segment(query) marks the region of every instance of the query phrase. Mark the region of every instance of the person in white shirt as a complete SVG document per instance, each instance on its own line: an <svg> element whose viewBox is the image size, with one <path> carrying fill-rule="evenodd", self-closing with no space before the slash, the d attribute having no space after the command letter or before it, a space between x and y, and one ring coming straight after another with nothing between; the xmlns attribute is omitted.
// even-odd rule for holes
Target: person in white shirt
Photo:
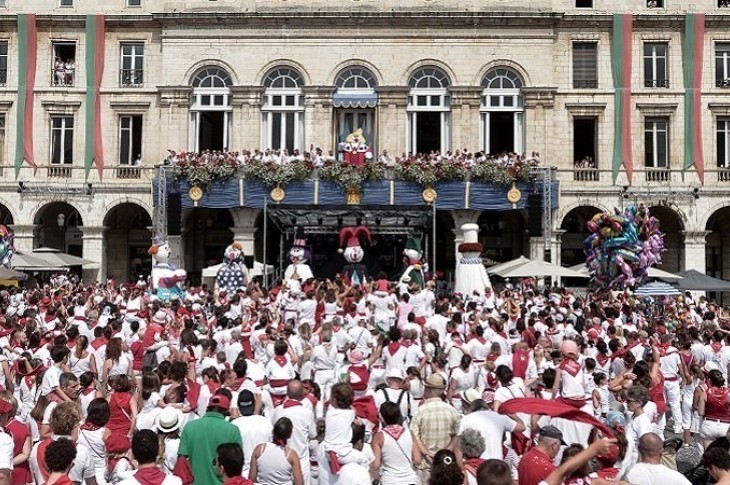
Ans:
<svg viewBox="0 0 730 485"><path fill-rule="evenodd" d="M379 408L383 425L383 429L374 435L371 443L374 456L374 460L371 466L372 471L382 468L380 479L382 485L396 485L418 483L418 478L413 467L421 464L422 454L419 446L415 445L416 441L412 431L402 426L401 422L403 418L399 407L393 402L385 402Z"/></svg>
<svg viewBox="0 0 730 485"><path fill-rule="evenodd" d="M303 404L304 394L304 390L301 381L297 380L291 380L287 387L287 399L279 406L275 408L271 421L274 423L284 416L291 420L293 427L293 432L287 443L290 448L297 453L300 459L300 464L305 485L310 482L311 468L309 449L309 441L317 437L317 424L313 413L311 409Z"/></svg>
<svg viewBox="0 0 730 485"><path fill-rule="evenodd" d="M12 436L4 430L14 412L12 404L4 399L0 399L0 482L5 483L11 483L11 471L13 468L14 448L14 444Z"/></svg>
<svg viewBox="0 0 730 485"><path fill-rule="evenodd" d="M525 423L517 416L512 417L494 412L491 408L494 397L494 392L486 392L483 399L477 399L471 402L466 415L461 419L459 430L459 436L467 429L471 429L480 433L484 440L485 448L481 456L482 459L503 459L503 437L505 432L516 433L521 433L525 431Z"/></svg>
<svg viewBox="0 0 730 485"><path fill-rule="evenodd" d="M638 448L640 459L638 463L631 467L625 475L624 479L634 485L689 485L691 482L682 474L665 466L661 462L663 451L663 440L657 435L653 433L648 433L640 438Z"/></svg>
<svg viewBox="0 0 730 485"><path fill-rule="evenodd" d="M643 408L649 400L648 393L645 388L639 385L632 385L626 392L626 404L628 411L633 412L633 417L627 425L625 429L628 446L630 451L626 453L623 469L627 469L632 465L636 463L639 457L639 442L643 436L654 432L654 425L650 414L645 412Z"/></svg>
<svg viewBox="0 0 730 485"><path fill-rule="evenodd" d="M334 485L371 485L372 483L368 468L359 462L349 462L342 466L338 474L336 475L337 479L331 483ZM364 446L365 434L365 425L352 425L352 446L354 450L362 451Z"/></svg>
<svg viewBox="0 0 730 485"><path fill-rule="evenodd" d="M139 430L133 437L131 443L131 450L134 458L138 465L137 469L132 476L119 482L118 485L140 485L142 482L135 477L135 475L144 476L146 483L160 483L160 485L182 485L182 480L177 476L170 474L166 474L156 466L156 462L159 449L159 444L157 435L152 430Z"/></svg>
<svg viewBox="0 0 730 485"><path fill-rule="evenodd" d="M244 461L243 475L248 476L252 453L256 446L261 443L265 443L270 441L273 428L271 420L261 415L254 414L255 402L254 396L252 392L248 390L242 390L238 395L238 401L237 405L241 416L230 422L240 430L243 445Z"/></svg>

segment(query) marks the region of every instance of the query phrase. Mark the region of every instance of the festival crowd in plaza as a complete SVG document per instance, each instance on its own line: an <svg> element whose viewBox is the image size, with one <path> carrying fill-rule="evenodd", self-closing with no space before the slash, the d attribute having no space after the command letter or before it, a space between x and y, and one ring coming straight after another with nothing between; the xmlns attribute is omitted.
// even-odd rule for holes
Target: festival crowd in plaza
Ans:
<svg viewBox="0 0 730 485"><path fill-rule="evenodd" d="M533 279L487 284L466 295L448 289L412 263L397 283L358 274L360 227L345 231L347 265L337 280L317 279L306 264L301 240L295 241L285 278L265 288L232 265L219 274L214 288L165 286L185 278L178 273L126 285L85 285L63 281L33 289L11 288L0 291L0 425L0 484L261 484L265 485L470 484L508 485L629 483L639 485L691 483L677 469L680 453L697 457L692 483L730 483L729 329L722 308L707 298L688 293L674 299L639 298L627 290L582 293L541 285ZM159 240L151 249L158 268L164 266L170 249ZM225 261L235 261L243 252L235 242L226 250ZM464 255L480 251L480 244L468 241L460 248ZM468 279L485 271L477 258Z"/></svg>

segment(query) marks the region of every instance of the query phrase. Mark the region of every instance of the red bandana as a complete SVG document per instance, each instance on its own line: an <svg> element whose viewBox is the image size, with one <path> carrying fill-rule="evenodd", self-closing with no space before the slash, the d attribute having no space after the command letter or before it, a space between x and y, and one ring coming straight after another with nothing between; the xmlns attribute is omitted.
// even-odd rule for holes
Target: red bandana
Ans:
<svg viewBox="0 0 730 485"><path fill-rule="evenodd" d="M288 400L284 401L282 405L284 409L291 408L289 407L302 406L301 402L293 399L286 399Z"/></svg>
<svg viewBox="0 0 730 485"><path fill-rule="evenodd" d="M397 425L388 425L383 428L383 431L397 441L403 434L406 431L404 427Z"/></svg>
<svg viewBox="0 0 730 485"><path fill-rule="evenodd" d="M288 362L287 358L284 356L275 356L273 360L282 367L286 366L286 365Z"/></svg>
<svg viewBox="0 0 730 485"><path fill-rule="evenodd" d="M401 344L397 342L393 342L389 344L387 348L391 356L394 356L401 346Z"/></svg>
<svg viewBox="0 0 730 485"><path fill-rule="evenodd" d="M565 371L574 377L580 372L581 368L580 364L574 360L570 359L566 359L560 364L559 368Z"/></svg>

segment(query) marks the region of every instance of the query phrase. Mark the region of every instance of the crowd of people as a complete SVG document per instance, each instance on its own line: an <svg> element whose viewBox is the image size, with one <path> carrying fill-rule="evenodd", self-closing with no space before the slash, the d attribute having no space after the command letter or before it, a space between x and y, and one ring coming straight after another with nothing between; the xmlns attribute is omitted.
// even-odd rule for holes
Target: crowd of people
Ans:
<svg viewBox="0 0 730 485"><path fill-rule="evenodd" d="M201 152L178 152L168 149L168 155L164 161L165 165L175 165L182 161L205 163L223 163L240 167L251 162L282 164L294 162L310 162L314 168L320 168L327 163L338 161L339 154L333 150L326 151L321 148L312 146L309 150L303 150L295 149L291 151L285 148L279 149L262 149L236 151L220 150L205 150ZM525 153L503 152L496 154L490 154L483 151L471 151L465 148L447 152L433 151L426 153L410 153L404 152L399 156L393 157L386 149L377 157L377 161L388 167L394 167L399 164L408 163L458 163L468 168L480 163L491 162L506 168L528 164L537 165L541 161L539 152Z"/></svg>
<svg viewBox="0 0 730 485"><path fill-rule="evenodd" d="M693 483L730 482L730 412L728 322L718 304L688 293L677 299L650 301L625 292L592 292L582 296L561 288L538 287L533 280L514 282L482 294L460 295L437 289L434 281L397 287L382 278L356 287L337 281L313 279L294 285L281 281L267 289L254 282L232 294L204 287L187 288L183 299L163 302L143 284L82 286L71 282L29 290L11 288L0 291L0 484L196 484L329 485L340 484L507 485L631 483L637 485L691 483L677 468L677 455L692 451L703 460L693 471Z"/></svg>
<svg viewBox="0 0 730 485"><path fill-rule="evenodd" d="M75 79L75 59L68 59L64 60L60 57L56 57L53 70L53 84L56 86L73 86Z"/></svg>

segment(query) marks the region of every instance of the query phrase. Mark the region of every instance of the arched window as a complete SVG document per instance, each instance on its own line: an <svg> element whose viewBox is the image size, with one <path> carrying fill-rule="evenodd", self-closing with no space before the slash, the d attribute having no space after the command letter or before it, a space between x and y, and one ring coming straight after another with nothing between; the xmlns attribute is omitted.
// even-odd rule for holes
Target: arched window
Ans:
<svg viewBox="0 0 730 485"><path fill-rule="evenodd" d="M349 135L361 129L364 140L364 144L368 146L372 153L377 153L375 135L375 108L379 99L375 89L377 81L371 70L357 65L345 68L336 76L335 83L337 89L333 96L333 105L336 109L335 116L336 131L335 142L338 148L338 153L342 156L346 149L346 141Z"/></svg>
<svg viewBox="0 0 730 485"><path fill-rule="evenodd" d="M303 96L301 88L304 84L304 80L300 73L293 68L283 66L272 69L265 77L263 82L265 89L262 109L264 126L262 143L264 148L293 150L302 146L303 142L304 117Z"/></svg>
<svg viewBox="0 0 730 485"><path fill-rule="evenodd" d="M448 76L441 70L435 67L423 67L415 71L409 79L408 118L409 125L408 138L408 150L415 153L427 153L435 150L443 152L449 150L450 140L450 101L448 89L450 82Z"/></svg>
<svg viewBox="0 0 730 485"><path fill-rule="evenodd" d="M480 120L482 127L481 148L489 153L495 154L505 152L523 153L524 149L524 112L521 90L524 85L522 78L517 72L507 67L496 67L489 70L482 79L481 85L483 89L481 104L481 115Z"/></svg>
<svg viewBox="0 0 730 485"><path fill-rule="evenodd" d="M230 136L232 129L232 112L230 90L232 79L228 72L218 66L208 66L197 71L191 80L193 91L190 110L190 137L189 144L194 151L227 149L230 145Z"/></svg>

